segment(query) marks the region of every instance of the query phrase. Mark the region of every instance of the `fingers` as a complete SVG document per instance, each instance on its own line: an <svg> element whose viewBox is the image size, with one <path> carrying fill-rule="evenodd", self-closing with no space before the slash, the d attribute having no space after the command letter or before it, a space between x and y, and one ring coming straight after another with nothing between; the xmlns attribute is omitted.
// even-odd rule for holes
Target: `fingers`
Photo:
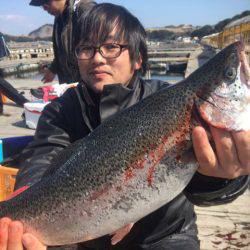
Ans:
<svg viewBox="0 0 250 250"><path fill-rule="evenodd" d="M23 226L21 222L17 221L13 221L9 224L9 228L8 245L8 250L23 250L22 240L23 230Z"/></svg>
<svg viewBox="0 0 250 250"><path fill-rule="evenodd" d="M208 137L204 128L200 126L196 126L198 127L195 127L192 134L193 140L193 145L197 161L198 161L199 167L198 171L202 174L210 176L211 176L213 171L214 173L218 167L218 161L215 153L211 145L210 144Z"/></svg>
<svg viewBox="0 0 250 250"><path fill-rule="evenodd" d="M24 229L22 223L18 221L11 221L11 219L7 218L4 218L0 219L0 250L24 250L23 246L24 246L26 250L45 250L48 248L40 242L33 235L26 233L24 235Z"/></svg>
<svg viewBox="0 0 250 250"><path fill-rule="evenodd" d="M233 132L232 135L234 141L236 145L238 155L239 163L241 166L241 174L244 175L249 175L250 173L250 131L240 131L238 132Z"/></svg>
<svg viewBox="0 0 250 250"><path fill-rule="evenodd" d="M32 235L27 233L28 234L24 234L22 238L22 242L26 250L46 250L47 248L46 246L42 244L39 240Z"/></svg>
<svg viewBox="0 0 250 250"><path fill-rule="evenodd" d="M0 250L5 250L7 249L8 241L8 237L9 225L11 222L12 221L8 218L3 218L1 219L0 220Z"/></svg>
<svg viewBox="0 0 250 250"><path fill-rule="evenodd" d="M0 250L23 250L22 241L21 241L23 233L23 226L21 222L15 221L11 221L11 219L7 218L2 218L0 221Z"/></svg>
<svg viewBox="0 0 250 250"><path fill-rule="evenodd" d="M121 241L130 231L132 228L134 224L132 223L129 224L118 230L117 230L111 240L111 244L114 245Z"/></svg>
<svg viewBox="0 0 250 250"><path fill-rule="evenodd" d="M194 149L199 166L198 171L204 175L217 177L229 179L233 179L238 177L242 175L246 175L250 174L250 131L230 132L221 129L210 127L210 129L214 143L215 143L215 149L213 149L209 141L205 131L202 127L198 126L193 130L193 143Z"/></svg>
<svg viewBox="0 0 250 250"><path fill-rule="evenodd" d="M231 179L238 177L241 173L241 165L238 156L238 151L232 135L230 132L212 127L210 129L215 143L217 156L219 161L219 168L220 172L219 177L221 177Z"/></svg>
<svg viewBox="0 0 250 250"><path fill-rule="evenodd" d="M46 246L42 244L39 240L32 235L27 233L24 234L24 230L23 225L20 221L11 221L11 219L7 218L3 218L1 219L0 220L0 250L24 250L23 246L24 246L26 250L46 250L47 248Z"/></svg>

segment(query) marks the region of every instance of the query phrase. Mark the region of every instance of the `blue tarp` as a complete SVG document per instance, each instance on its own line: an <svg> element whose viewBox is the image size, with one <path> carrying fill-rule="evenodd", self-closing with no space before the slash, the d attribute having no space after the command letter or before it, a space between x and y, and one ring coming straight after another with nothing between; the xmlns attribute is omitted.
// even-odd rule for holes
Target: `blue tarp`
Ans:
<svg viewBox="0 0 250 250"><path fill-rule="evenodd" d="M11 156L15 155L19 153L27 146L29 142L33 140L33 136L19 136L17 137L2 138L0 139L2 142L2 158L5 159Z"/></svg>

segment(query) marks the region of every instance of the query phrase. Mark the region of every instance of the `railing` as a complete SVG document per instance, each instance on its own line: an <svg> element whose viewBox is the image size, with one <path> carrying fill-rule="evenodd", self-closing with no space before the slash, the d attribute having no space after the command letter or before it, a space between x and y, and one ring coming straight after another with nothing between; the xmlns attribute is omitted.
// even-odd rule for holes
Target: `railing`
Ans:
<svg viewBox="0 0 250 250"><path fill-rule="evenodd" d="M222 49L228 45L236 41L242 41L245 45L245 51L248 58L248 59L250 65L250 21L248 22L243 23L233 26L234 27L225 28L222 32L208 36L204 37L202 40L202 42L211 46L215 48Z"/></svg>

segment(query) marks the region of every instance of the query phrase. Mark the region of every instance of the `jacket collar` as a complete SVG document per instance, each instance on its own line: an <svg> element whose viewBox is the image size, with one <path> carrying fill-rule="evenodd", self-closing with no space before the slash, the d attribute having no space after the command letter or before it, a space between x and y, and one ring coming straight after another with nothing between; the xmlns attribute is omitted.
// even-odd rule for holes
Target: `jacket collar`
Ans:
<svg viewBox="0 0 250 250"><path fill-rule="evenodd" d="M141 80L137 73L135 74L129 84L129 85L125 86L122 84L116 83L118 84L105 85L103 91L102 95L98 98L93 92L93 91L88 88L84 82L82 83L82 87L84 99L86 103L89 107L94 106L99 109L100 119L101 122L106 119L120 111L133 105L137 102L140 97L141 89Z"/></svg>

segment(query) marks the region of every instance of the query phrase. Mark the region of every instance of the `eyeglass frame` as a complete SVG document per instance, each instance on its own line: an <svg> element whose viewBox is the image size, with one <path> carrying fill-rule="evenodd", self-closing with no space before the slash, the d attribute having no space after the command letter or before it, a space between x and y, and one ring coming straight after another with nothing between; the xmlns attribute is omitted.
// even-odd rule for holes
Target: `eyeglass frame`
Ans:
<svg viewBox="0 0 250 250"><path fill-rule="evenodd" d="M121 44L115 43L105 43L99 46L89 46L85 45L77 46L74 51L75 53L76 58L79 60L89 60L93 58L94 58L94 55L95 57L97 50L101 56L106 59L111 59L118 58L121 54L124 48L128 48L130 46L128 45ZM102 52L101 47L106 45L118 45L120 49L119 53L114 57L105 57ZM90 58L82 59L78 57L77 49L81 47L89 47L93 50L93 54Z"/></svg>

